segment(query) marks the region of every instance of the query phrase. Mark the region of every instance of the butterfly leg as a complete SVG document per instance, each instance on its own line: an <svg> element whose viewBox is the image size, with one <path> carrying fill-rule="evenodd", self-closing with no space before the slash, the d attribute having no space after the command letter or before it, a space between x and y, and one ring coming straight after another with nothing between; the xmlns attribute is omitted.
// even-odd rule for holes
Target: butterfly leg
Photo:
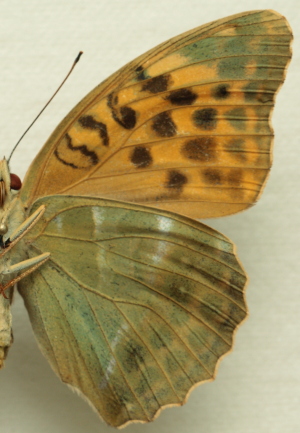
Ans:
<svg viewBox="0 0 300 433"><path fill-rule="evenodd" d="M0 292L5 298L5 291L10 287L14 285L19 281L34 271L48 260L50 256L50 253L44 253L40 255L23 261L13 265L4 270L2 274L7 275L21 271L25 271L18 276L14 278L5 285L0 287Z"/></svg>
<svg viewBox="0 0 300 433"><path fill-rule="evenodd" d="M0 255L0 257L2 256L12 248L38 221L41 218L45 211L45 206L42 205L31 215L21 224L17 227L17 229L13 231L9 238L4 241L2 235L1 241L4 247L2 247L3 251Z"/></svg>
<svg viewBox="0 0 300 433"><path fill-rule="evenodd" d="M45 262L50 257L50 253L45 253L40 255L20 262L9 266L2 270L2 275L8 275L17 273L22 272L16 277L15 277L4 285L0 285L0 293L6 298L5 291L16 284L19 281L35 270ZM38 221L42 216L45 210L45 206L41 206L12 232L9 238L4 241L2 236L1 240L2 244L2 252L0 255L0 257L4 256L14 245L18 243L21 239Z"/></svg>

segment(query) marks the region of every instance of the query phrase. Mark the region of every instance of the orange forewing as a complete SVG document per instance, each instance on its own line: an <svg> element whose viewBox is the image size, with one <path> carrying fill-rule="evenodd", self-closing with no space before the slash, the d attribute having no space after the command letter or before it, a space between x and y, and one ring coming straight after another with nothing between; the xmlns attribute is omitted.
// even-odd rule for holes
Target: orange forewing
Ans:
<svg viewBox="0 0 300 433"><path fill-rule="evenodd" d="M21 198L28 207L38 197L53 194L88 195L139 203L181 213L196 218L220 216L238 212L255 203L267 177L271 165L272 129L268 120L274 104L274 97L285 76L286 67L291 55L290 51L291 31L285 19L274 11L255 11L240 14L202 26L160 45L127 65L95 89L74 108L53 133L32 164L25 180Z"/></svg>

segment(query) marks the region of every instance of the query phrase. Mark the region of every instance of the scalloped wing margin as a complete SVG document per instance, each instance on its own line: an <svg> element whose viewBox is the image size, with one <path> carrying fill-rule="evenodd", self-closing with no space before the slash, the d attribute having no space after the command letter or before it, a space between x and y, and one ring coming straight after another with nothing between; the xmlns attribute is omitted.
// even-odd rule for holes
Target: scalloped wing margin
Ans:
<svg viewBox="0 0 300 433"><path fill-rule="evenodd" d="M246 315L244 292L246 277L236 257L232 243L221 234L198 222L166 212L155 213L151 208L94 198L54 196L37 200L33 208L46 204L46 212L27 238L29 257L47 251L51 252L51 259L37 271L19 283L19 290L24 299L34 331L42 351L62 381L81 391L108 424L118 427L132 421L150 422L164 405L183 405L190 389L199 383L213 378L218 360L231 349L234 332Z"/></svg>

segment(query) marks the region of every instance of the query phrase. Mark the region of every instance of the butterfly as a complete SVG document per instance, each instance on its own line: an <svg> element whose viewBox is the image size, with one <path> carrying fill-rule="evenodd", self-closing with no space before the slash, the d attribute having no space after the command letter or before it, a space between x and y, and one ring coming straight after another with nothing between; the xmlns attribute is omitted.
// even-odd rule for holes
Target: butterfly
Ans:
<svg viewBox="0 0 300 433"><path fill-rule="evenodd" d="M290 58L291 31L286 19L275 11L246 12L209 23L165 42L125 66L88 94L59 125L31 164L23 184L11 173L5 158L0 163L0 366L2 366L12 341L10 306L15 284L23 297L40 348L61 380L82 394L110 426L120 427L134 421L151 422L166 405L183 405L190 390L198 384L214 379L219 359L231 349L235 331L247 314L244 291L247 279L231 240L195 219L233 214L251 206L257 201L264 185L271 165L272 130L269 119L276 93L283 81Z"/></svg>

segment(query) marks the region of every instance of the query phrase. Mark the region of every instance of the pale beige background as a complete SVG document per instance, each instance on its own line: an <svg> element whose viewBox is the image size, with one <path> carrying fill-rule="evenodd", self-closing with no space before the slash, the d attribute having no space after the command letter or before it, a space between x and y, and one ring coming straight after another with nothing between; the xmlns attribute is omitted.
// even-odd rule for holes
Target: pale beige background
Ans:
<svg viewBox="0 0 300 433"><path fill-rule="evenodd" d="M250 317L238 332L234 351L222 362L216 381L194 390L186 407L166 410L153 424L129 426L125 432L165 433L169 432L188 433L296 433L300 431L300 291L299 168L300 124L299 120L300 20L299 0L246 0L242 1L190 0L68 0L0 0L0 31L0 102L1 156L7 154L63 77L79 50L86 52L72 77L51 106L24 140L12 161L12 170L23 176L32 158L60 120L87 92L111 73L131 59L164 40L203 23L245 10L271 8L283 13L290 22L295 34L294 57L285 84L278 97L273 122L276 134L274 165L268 184L259 204L247 212L210 223L232 239L237 245L239 255L249 275L248 298ZM13 309L15 341L4 370L0 372L0 433L89 433L114 431L101 422L85 402L80 399L59 382L37 348L22 300L17 295Z"/></svg>

